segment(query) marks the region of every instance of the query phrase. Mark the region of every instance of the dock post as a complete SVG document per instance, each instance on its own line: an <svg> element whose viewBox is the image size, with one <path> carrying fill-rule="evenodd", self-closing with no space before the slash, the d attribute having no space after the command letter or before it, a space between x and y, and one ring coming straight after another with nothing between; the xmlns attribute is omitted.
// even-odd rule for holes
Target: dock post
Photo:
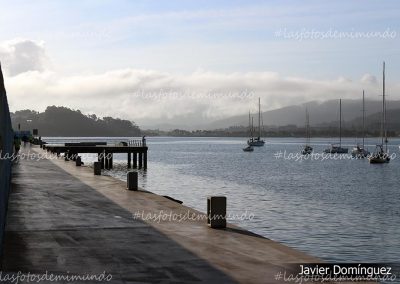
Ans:
<svg viewBox="0 0 400 284"><path fill-rule="evenodd" d="M113 169L113 153L109 153L111 154L109 161L109 168L112 169Z"/></svg>
<svg viewBox="0 0 400 284"><path fill-rule="evenodd" d="M211 196L207 198L207 223L209 227L214 228L226 228L226 204L227 204L225 196Z"/></svg>
<svg viewBox="0 0 400 284"><path fill-rule="evenodd" d="M94 175L101 175L101 166L100 162L94 162Z"/></svg>
<svg viewBox="0 0 400 284"><path fill-rule="evenodd" d="M133 153L128 152L127 155L127 167L130 168L131 168L131 154Z"/></svg>
<svg viewBox="0 0 400 284"><path fill-rule="evenodd" d="M104 161L105 159L105 164L104 168L107 170L109 170L109 155L108 157L109 153L105 152L105 154Z"/></svg>
<svg viewBox="0 0 400 284"><path fill-rule="evenodd" d="M100 161L101 169L104 169L105 157L105 152L102 152L100 155Z"/></svg>
<svg viewBox="0 0 400 284"><path fill-rule="evenodd" d="M139 169L143 168L142 167L143 161L143 157L142 152L139 152Z"/></svg>
<svg viewBox="0 0 400 284"><path fill-rule="evenodd" d="M129 171L127 175L127 188L128 190L132 190L137 191L138 189L138 172L134 171Z"/></svg>
<svg viewBox="0 0 400 284"><path fill-rule="evenodd" d="M75 163L77 167L78 166L81 166L82 165L81 156L77 156L76 159Z"/></svg>
<svg viewBox="0 0 400 284"><path fill-rule="evenodd" d="M133 168L137 168L137 153L135 152L133 152Z"/></svg>
<svg viewBox="0 0 400 284"><path fill-rule="evenodd" d="M147 169L147 151L143 153L143 157L144 169Z"/></svg>

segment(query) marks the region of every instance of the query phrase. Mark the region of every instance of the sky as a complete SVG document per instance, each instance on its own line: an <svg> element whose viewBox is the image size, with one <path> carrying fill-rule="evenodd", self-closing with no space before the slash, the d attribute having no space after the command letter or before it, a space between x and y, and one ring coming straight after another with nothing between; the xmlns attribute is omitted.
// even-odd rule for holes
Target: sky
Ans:
<svg viewBox="0 0 400 284"><path fill-rule="evenodd" d="M330 1L193 1L189 0L155 1L146 0L130 1L111 0L95 1L0 1L0 59L4 72L11 111L30 109L42 111L49 105L61 105L102 116L109 115L132 120L145 127L156 127L162 124L183 122L191 125L256 110L257 97L261 97L263 111L314 100L322 101L341 98L359 99L364 88L368 99L379 99L382 81L382 61L386 61L388 99L400 99L399 65L400 61L400 2L395 0L375 1L364 0Z"/></svg>

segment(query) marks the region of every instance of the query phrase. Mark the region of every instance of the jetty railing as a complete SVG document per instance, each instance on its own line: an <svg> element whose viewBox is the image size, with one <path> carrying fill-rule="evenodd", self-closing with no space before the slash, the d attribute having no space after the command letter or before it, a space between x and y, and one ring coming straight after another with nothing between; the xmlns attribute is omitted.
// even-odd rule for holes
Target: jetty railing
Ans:
<svg viewBox="0 0 400 284"><path fill-rule="evenodd" d="M136 139L132 139L134 140L129 140L128 142L128 146L137 147L145 147L146 145L146 140L142 139L143 140Z"/></svg>

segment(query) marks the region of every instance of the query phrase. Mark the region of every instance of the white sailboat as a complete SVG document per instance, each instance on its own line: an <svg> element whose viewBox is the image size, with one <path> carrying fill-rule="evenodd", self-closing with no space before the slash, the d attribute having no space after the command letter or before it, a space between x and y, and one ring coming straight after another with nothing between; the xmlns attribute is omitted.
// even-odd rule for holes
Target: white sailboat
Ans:
<svg viewBox="0 0 400 284"><path fill-rule="evenodd" d="M309 115L307 107L306 108L306 146L305 144L303 151L302 149L302 154L305 155L310 155L312 153L313 149L310 145L310 140L311 136L310 132Z"/></svg>
<svg viewBox="0 0 400 284"><path fill-rule="evenodd" d="M365 150L365 94L363 89L363 101L362 99L363 108L362 113L363 111L362 134L362 145L358 144L353 148L352 152L352 156L356 158L364 158L371 154L370 153L366 148Z"/></svg>
<svg viewBox="0 0 400 284"><path fill-rule="evenodd" d="M342 107L341 98L339 101L339 114L340 112L339 119L339 143L337 144L331 144L331 147L324 150L325 153L336 154L344 154L348 153L348 148L344 148L341 146L341 142L342 122Z"/></svg>
<svg viewBox="0 0 400 284"><path fill-rule="evenodd" d="M254 138L252 134L247 143L249 146L254 146L258 147L260 146L264 146L265 142L261 137L261 110L260 97L259 100L259 105L258 122L258 136Z"/></svg>
<svg viewBox="0 0 400 284"><path fill-rule="evenodd" d="M383 62L383 86L382 93L383 91L382 106L382 112L381 133L381 144L376 145L376 148L374 153L370 156L369 157L369 162L373 164L377 164L388 163L390 162L390 158L388 152L388 141L387 137L386 120L386 111L385 90L385 62Z"/></svg>
<svg viewBox="0 0 400 284"><path fill-rule="evenodd" d="M250 111L249 113L249 136L252 137L253 137L253 126ZM254 150L253 146L250 145L248 146L244 148L243 147L243 151L248 152L253 152Z"/></svg>

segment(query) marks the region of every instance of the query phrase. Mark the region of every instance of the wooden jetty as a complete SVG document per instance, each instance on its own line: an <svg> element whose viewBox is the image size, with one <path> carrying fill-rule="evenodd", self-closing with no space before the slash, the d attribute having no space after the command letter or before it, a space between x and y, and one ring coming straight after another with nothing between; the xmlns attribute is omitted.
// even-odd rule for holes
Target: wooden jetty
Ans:
<svg viewBox="0 0 400 284"><path fill-rule="evenodd" d="M54 144L43 144L42 148L59 156L62 152L65 156L65 160L76 160L79 154L96 153L102 169L113 169L113 153L127 153L127 168L142 168L147 169L147 154L148 148L146 144L143 140L131 140L128 142L122 142L115 145L109 145L105 142L82 142L76 143Z"/></svg>

